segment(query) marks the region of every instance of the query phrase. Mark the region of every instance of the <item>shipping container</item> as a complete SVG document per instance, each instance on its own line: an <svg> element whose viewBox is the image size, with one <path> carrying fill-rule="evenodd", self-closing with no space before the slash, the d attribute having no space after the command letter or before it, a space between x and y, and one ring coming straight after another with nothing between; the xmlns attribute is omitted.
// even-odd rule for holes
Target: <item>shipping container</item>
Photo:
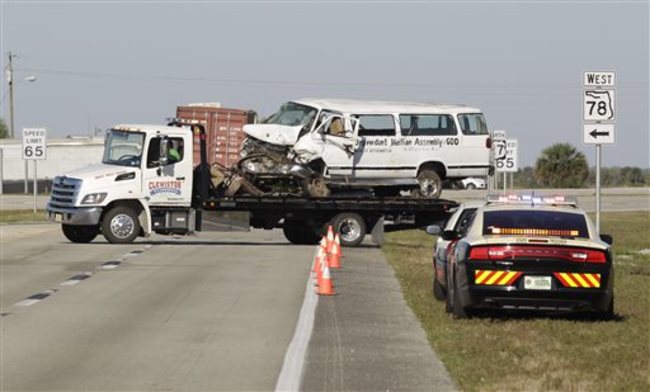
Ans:
<svg viewBox="0 0 650 392"><path fill-rule="evenodd" d="M242 144L246 137L242 126L256 121L257 116L254 111L243 109L223 108L217 103L205 103L203 104L190 104L177 107L176 117L185 120L196 120L205 127L207 135L207 159L210 164L217 162L229 168L238 162ZM200 148L198 135L195 135L193 150L194 162L200 162Z"/></svg>

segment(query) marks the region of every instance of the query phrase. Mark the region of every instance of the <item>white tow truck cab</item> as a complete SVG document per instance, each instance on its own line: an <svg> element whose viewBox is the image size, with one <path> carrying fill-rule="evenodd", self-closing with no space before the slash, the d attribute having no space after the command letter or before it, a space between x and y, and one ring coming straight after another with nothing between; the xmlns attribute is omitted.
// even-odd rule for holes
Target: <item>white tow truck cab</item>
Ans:
<svg viewBox="0 0 650 392"><path fill-rule="evenodd" d="M61 222L64 235L73 242L91 242L100 232L111 242L131 242L138 236L147 236L154 231L164 233L187 233L195 230L195 211L192 207L193 198L197 196L193 182L193 132L187 127L148 125L118 125L107 131L102 162L55 177L50 200L47 205L48 219Z"/></svg>
<svg viewBox="0 0 650 392"><path fill-rule="evenodd" d="M242 169L260 176L276 173L278 176L290 174L300 176L311 183L305 184L310 196L321 197L328 196L332 188L338 186L372 188L377 196L395 196L404 190L412 190L418 197L439 198L442 188L442 180L460 180L464 178L491 175L490 154L491 142L484 117L479 109L460 105L437 105L424 103L369 101L307 98L288 102L261 124L248 124L243 128L249 138L243 148ZM284 153L292 162L284 165L268 164L269 160L278 163L278 153ZM296 170L291 163L301 164L304 170ZM246 160L246 155L260 158ZM268 155L264 155L265 145Z"/></svg>

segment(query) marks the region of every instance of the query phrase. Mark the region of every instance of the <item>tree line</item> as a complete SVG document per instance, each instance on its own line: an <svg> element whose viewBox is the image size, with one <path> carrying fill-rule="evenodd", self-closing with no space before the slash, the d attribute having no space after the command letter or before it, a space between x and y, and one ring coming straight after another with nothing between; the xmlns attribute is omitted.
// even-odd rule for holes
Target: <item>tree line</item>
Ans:
<svg viewBox="0 0 650 392"><path fill-rule="evenodd" d="M588 167L586 157L571 144L559 143L546 148L537 159L534 167L529 166L521 168L514 175L514 186L518 188L574 188L593 187L595 183L595 167ZM650 168L644 168L626 166L622 167L601 167L601 187L631 187L650 186Z"/></svg>

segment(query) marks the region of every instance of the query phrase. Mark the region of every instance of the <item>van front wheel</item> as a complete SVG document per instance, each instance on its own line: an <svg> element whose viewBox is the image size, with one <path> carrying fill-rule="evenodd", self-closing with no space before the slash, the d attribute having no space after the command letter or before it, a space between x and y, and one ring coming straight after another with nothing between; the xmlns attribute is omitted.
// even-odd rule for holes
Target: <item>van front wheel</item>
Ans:
<svg viewBox="0 0 650 392"><path fill-rule="evenodd" d="M440 177L436 171L429 169L423 169L418 173L417 179L419 186L415 191L415 195L421 197L425 198L438 199L442 192L442 181Z"/></svg>

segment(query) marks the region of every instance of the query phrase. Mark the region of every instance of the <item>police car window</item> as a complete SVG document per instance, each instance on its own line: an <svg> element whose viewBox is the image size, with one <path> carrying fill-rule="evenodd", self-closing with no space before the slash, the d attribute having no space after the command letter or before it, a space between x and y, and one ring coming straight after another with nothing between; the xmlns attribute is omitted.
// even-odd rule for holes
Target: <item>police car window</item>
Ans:
<svg viewBox="0 0 650 392"><path fill-rule="evenodd" d="M575 237L589 238L586 220L583 215L568 212L550 211L508 210L506 211L488 211L484 212L483 221L483 235L507 235L540 236Z"/></svg>
<svg viewBox="0 0 650 392"><path fill-rule="evenodd" d="M487 125L483 114L479 113L475 113L471 114L459 114L458 118L462 132L466 135L488 135L488 130Z"/></svg>
<svg viewBox="0 0 650 392"><path fill-rule="evenodd" d="M457 131L452 116L448 115L434 114L403 114L399 116L401 132L402 136L433 136L456 135Z"/></svg>
<svg viewBox="0 0 650 392"><path fill-rule="evenodd" d="M392 115L359 115L355 117L359 119L359 127L358 136L395 136L395 132L396 134L394 119Z"/></svg>
<svg viewBox="0 0 650 392"><path fill-rule="evenodd" d="M184 146L182 138L169 138L168 164L174 164L183 160L184 154ZM147 167L151 168L159 166L160 152L160 137L153 137L149 144L147 156Z"/></svg>
<svg viewBox="0 0 650 392"><path fill-rule="evenodd" d="M469 209L464 210L456 224L455 231L461 235L465 234L473 221L475 215L476 209L475 208Z"/></svg>

